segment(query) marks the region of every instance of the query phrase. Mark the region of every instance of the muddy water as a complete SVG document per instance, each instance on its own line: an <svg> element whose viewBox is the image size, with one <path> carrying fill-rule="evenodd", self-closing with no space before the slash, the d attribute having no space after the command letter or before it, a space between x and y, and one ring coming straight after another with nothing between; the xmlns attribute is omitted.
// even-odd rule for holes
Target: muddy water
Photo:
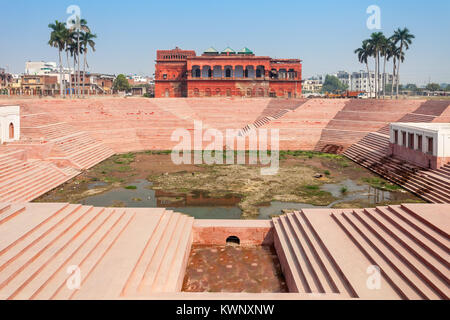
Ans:
<svg viewBox="0 0 450 320"><path fill-rule="evenodd" d="M199 246L192 249L186 272L182 291L187 292L226 292L235 293L239 292L256 293L273 293L288 292L285 280L281 270L281 266L275 251L272 247L240 247L228 246L224 247L218 246Z"/></svg>
<svg viewBox="0 0 450 320"><path fill-rule="evenodd" d="M145 180L139 180L129 185L137 188L135 189L119 188L108 191L104 193L85 198L79 203L86 205L111 207L114 206L118 207L151 208L165 208L190 215L198 219L241 219L242 212L237 206L241 199L238 197L231 195L221 198L212 198L200 192L194 192L191 194L179 194L149 189L153 184ZM89 188L94 188L101 187L100 183L94 183Z"/></svg>
<svg viewBox="0 0 450 320"><path fill-rule="evenodd" d="M200 192L193 192L189 194L183 193L174 193L151 189L152 183L145 180L139 180L131 184L136 189L119 188L108 191L104 193L85 198L80 203L87 205L111 207L165 208L190 215L198 219L241 219L242 212L238 205L241 200L239 196L231 195L220 198L209 197L207 194ZM411 196L407 193L382 191L374 188L366 184L358 184L351 180L344 180L343 182L332 184L326 184L321 187L321 190L331 193L337 200L325 207L312 205L305 203L283 202L274 201L266 206L261 206L259 212L257 219L271 219L271 217L282 214L282 210L298 210L306 208L330 208L337 204L359 200L370 205L374 205L388 201L393 201L407 199ZM101 182L94 182L88 188L95 189L105 185ZM344 193L341 191L344 186L348 190Z"/></svg>

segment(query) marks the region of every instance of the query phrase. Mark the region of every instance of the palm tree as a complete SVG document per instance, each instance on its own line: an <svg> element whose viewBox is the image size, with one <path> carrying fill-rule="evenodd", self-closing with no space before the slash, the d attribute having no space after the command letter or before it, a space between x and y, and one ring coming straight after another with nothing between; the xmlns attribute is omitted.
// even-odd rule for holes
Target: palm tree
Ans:
<svg viewBox="0 0 450 320"><path fill-rule="evenodd" d="M77 44L75 40L75 36L72 32L72 40L69 44L68 50L71 56L72 58L73 56L73 69L74 87L74 93L76 92L77 88L77 82L75 70L76 70L76 64L78 60L77 57ZM70 76L71 80L72 78L72 73Z"/></svg>
<svg viewBox="0 0 450 320"><path fill-rule="evenodd" d="M385 38L382 32L375 32L377 33L372 33L371 37L369 40L369 46L371 49L372 55L375 59L375 93L377 99L379 96L379 85L380 57L380 53L383 45L384 39Z"/></svg>
<svg viewBox="0 0 450 320"><path fill-rule="evenodd" d="M64 50L65 46L65 37L66 29L65 24L56 20L55 23L52 23L47 26L52 30L50 35L50 39L48 42L49 45L58 49L59 55L59 63L60 83L60 96L63 97L63 89L62 66L62 59L61 52Z"/></svg>
<svg viewBox="0 0 450 320"><path fill-rule="evenodd" d="M77 47L76 53L78 65L77 76L76 75L77 88L76 93L77 91L77 97L79 97L80 93L80 61L79 56L81 52L81 47L80 41L81 33L84 32L90 32L90 30L85 19L80 19L78 16L77 19L72 21L73 27L72 26L71 30L73 33L76 40Z"/></svg>
<svg viewBox="0 0 450 320"><path fill-rule="evenodd" d="M65 46L66 57L68 70L69 76L69 95L72 99L72 77L70 64L69 57L69 52L71 52L71 48L73 41L73 36L72 32L68 29L67 28L64 34Z"/></svg>
<svg viewBox="0 0 450 320"><path fill-rule="evenodd" d="M407 28L402 29L398 28L394 33L393 37L392 35L392 40L397 46L399 42L400 43L399 50L399 57L402 57L404 60L404 51L402 50L408 50L410 45L412 44L412 40L416 37L412 34L411 34ZM398 100L399 82L399 77L401 61L402 62L404 61L400 59L397 68L397 74L396 93L396 97Z"/></svg>
<svg viewBox="0 0 450 320"><path fill-rule="evenodd" d="M382 39L381 40L381 47L380 52L381 56L383 56L384 63L383 66L383 72L381 82L382 80L383 99L385 99L386 93L386 64L387 58L389 51L389 39L387 38L383 35Z"/></svg>
<svg viewBox="0 0 450 320"><path fill-rule="evenodd" d="M90 47L95 53L95 43L94 39L98 37L96 35L89 32L86 32L82 33L81 38L82 51L84 54L84 59L83 80L83 97L84 99L84 94L85 90L84 90L86 78L86 69L87 59L88 47Z"/></svg>
<svg viewBox="0 0 450 320"><path fill-rule="evenodd" d="M369 91L369 97L372 97L372 90L370 72L369 68L368 59L372 54L370 46L370 40L364 40L361 47L355 50L354 53L358 55L358 59L360 63L364 63L366 65L368 77Z"/></svg>

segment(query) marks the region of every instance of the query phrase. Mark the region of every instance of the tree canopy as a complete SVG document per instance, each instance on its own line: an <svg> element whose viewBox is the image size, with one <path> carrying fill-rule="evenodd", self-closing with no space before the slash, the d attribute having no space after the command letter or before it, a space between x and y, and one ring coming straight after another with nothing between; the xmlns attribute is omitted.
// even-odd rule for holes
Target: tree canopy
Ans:
<svg viewBox="0 0 450 320"><path fill-rule="evenodd" d="M124 74L119 74L115 80L114 81L113 86L113 90L122 91L128 91L132 88L131 87L127 79Z"/></svg>
<svg viewBox="0 0 450 320"><path fill-rule="evenodd" d="M325 92L332 93L338 93L342 91L347 90L348 86L340 81L336 76L328 75L327 75L324 82L322 90L322 93L327 93Z"/></svg>
<svg viewBox="0 0 450 320"><path fill-rule="evenodd" d="M433 91L437 91L441 90L441 88L439 84L435 83L430 83L426 86L426 90Z"/></svg>

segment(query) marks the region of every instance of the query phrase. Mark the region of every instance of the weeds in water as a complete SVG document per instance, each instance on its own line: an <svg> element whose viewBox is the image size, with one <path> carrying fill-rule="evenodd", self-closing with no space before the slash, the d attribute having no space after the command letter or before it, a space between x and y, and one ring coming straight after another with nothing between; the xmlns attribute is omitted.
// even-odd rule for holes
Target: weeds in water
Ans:
<svg viewBox="0 0 450 320"><path fill-rule="evenodd" d="M372 177L370 178L363 178L362 181L367 183L374 188L385 191L397 191L401 189L402 188L394 184L392 184L388 182L383 179L376 177Z"/></svg>

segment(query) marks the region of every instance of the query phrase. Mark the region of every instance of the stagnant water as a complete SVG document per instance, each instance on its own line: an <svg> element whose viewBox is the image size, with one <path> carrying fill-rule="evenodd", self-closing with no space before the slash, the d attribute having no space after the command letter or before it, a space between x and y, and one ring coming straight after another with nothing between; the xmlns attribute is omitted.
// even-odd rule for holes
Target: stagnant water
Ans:
<svg viewBox="0 0 450 320"><path fill-rule="evenodd" d="M152 183L145 180L140 180L130 185L136 187L136 189L117 188L101 194L88 197L79 202L86 205L111 207L112 206L137 207L148 208L165 208L190 215L198 219L240 219L242 215L241 209L237 206L241 199L237 196L233 195L229 195L221 198L214 198L200 192L193 192L193 194L174 193L151 189ZM340 199L325 207L331 207L338 203L360 200L370 204L378 204L386 201L399 200L409 198L407 193L382 191L365 184L359 185L351 180L346 180L336 184L326 184L321 187L321 190L329 192L335 197ZM305 203L283 202L275 201L260 207L258 219L271 219L271 217L281 214L283 210L297 210L305 208L324 208ZM89 189L95 189L106 185L101 182L96 182L89 185ZM347 193L342 193L343 186L347 189Z"/></svg>
<svg viewBox="0 0 450 320"><path fill-rule="evenodd" d="M224 292L271 293L289 292L288 290L275 249L272 247L248 247L222 246L194 246L191 252L187 268L182 291L187 292Z"/></svg>

